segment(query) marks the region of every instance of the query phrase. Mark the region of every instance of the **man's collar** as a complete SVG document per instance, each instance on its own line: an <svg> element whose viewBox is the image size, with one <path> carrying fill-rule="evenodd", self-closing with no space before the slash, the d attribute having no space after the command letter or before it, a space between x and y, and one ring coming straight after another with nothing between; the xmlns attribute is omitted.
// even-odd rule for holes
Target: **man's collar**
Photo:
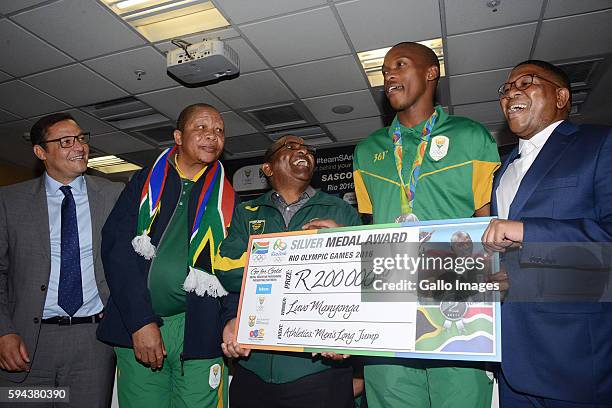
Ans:
<svg viewBox="0 0 612 408"><path fill-rule="evenodd" d="M298 202L304 199L308 199L312 198L316 194L316 190L311 186L309 185L306 189L300 196L296 202ZM272 190L272 193L271 198L274 200L281 200L286 204L287 204L284 199L276 190Z"/></svg>
<svg viewBox="0 0 612 408"><path fill-rule="evenodd" d="M306 195L307 198L311 198L316 194L316 190L311 186L309 185L302 195L302 196Z"/></svg>
<svg viewBox="0 0 612 408"><path fill-rule="evenodd" d="M519 139L519 154L521 154L524 150L528 144L531 145L537 149L541 149L542 147L547 141L550 136L557 127L557 126L563 122L563 119L552 123L529 139Z"/></svg>
<svg viewBox="0 0 612 408"><path fill-rule="evenodd" d="M60 187L64 185L53 178L45 171L45 188L48 193L54 194L58 192ZM70 182L68 185L72 187L72 189L75 193L82 194L86 193L86 185L85 178L82 174Z"/></svg>
<svg viewBox="0 0 612 408"><path fill-rule="evenodd" d="M438 117L434 126L434 130L437 127L447 119L448 115L444 110L441 105L436 105L434 108L438 115ZM407 130L415 132L420 134L427 121L429 117L420 123L414 126L409 128L403 125L398 121L402 130Z"/></svg>
<svg viewBox="0 0 612 408"><path fill-rule="evenodd" d="M203 175L206 170L208 166L206 166L192 178L187 177L180 169L178 165L178 150L176 150L172 155L168 157L168 160L170 164L174 167L178 174L181 179L184 179L189 180L193 182L197 182L202 175Z"/></svg>

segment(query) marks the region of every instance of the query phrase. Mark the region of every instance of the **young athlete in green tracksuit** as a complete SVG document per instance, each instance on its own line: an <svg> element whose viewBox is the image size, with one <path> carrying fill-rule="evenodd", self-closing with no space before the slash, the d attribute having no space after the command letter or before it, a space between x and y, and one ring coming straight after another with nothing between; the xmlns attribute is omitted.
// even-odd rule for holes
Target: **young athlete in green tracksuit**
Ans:
<svg viewBox="0 0 612 408"><path fill-rule="evenodd" d="M418 43L400 43L392 48L385 57L383 67L385 94L397 114L390 127L378 130L357 145L354 155L354 172L355 188L360 212L372 214L374 223L387 223L414 219L425 220L463 218L475 216L488 216L493 174L499 166L499 157L495 141L483 126L469 119L447 115L440 106L434 107L433 100L440 72L438 58L432 50ZM368 408L489 408L492 396L492 381L481 366L459 362L406 359L369 359L364 370Z"/></svg>

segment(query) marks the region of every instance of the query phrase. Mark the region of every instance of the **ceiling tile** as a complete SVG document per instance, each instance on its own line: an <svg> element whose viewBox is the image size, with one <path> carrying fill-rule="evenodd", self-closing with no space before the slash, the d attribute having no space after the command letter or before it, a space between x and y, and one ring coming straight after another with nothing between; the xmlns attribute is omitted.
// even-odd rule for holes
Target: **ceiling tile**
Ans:
<svg viewBox="0 0 612 408"><path fill-rule="evenodd" d="M375 103L370 90L360 90L362 91L351 92L312 98L302 100L318 121L325 123L380 115L379 109ZM351 112L344 114L333 113L332 108L340 105L347 105L355 108Z"/></svg>
<svg viewBox="0 0 612 408"><path fill-rule="evenodd" d="M224 29L211 31L192 35L183 37L181 39L191 44L201 42L205 39L219 39L224 40L230 38L239 36L238 32L232 28L226 28ZM162 41L153 45L161 51L165 53L171 50L177 49L178 47L169 41Z"/></svg>
<svg viewBox="0 0 612 408"><path fill-rule="evenodd" d="M261 133L244 135L227 138L225 142L225 150L232 154L246 153L249 152L264 151L271 145L271 141Z"/></svg>
<svg viewBox="0 0 612 408"><path fill-rule="evenodd" d="M505 119L498 101L490 101L492 102L475 103L466 105L454 106L453 111L454 115L463 116L484 124L497 123L505 122Z"/></svg>
<svg viewBox="0 0 612 408"><path fill-rule="evenodd" d="M24 166L33 169L41 165L39 161L33 153L32 146L25 138L34 122L31 120L23 120L0 125L0 160Z"/></svg>
<svg viewBox="0 0 612 408"><path fill-rule="evenodd" d="M443 106L447 106L450 104L449 95L449 78L446 76L439 78L434 99L435 103Z"/></svg>
<svg viewBox="0 0 612 408"><path fill-rule="evenodd" d="M451 35L490 28L539 20L543 0L514 0L511 2L503 1L497 6L493 8L487 6L487 2L480 0L464 0L460 1L445 1L447 35Z"/></svg>
<svg viewBox="0 0 612 408"><path fill-rule="evenodd" d="M371 88L371 93L373 97L374 101L378 107L379 111L382 112L382 118L389 117L393 118L396 113L391 106L388 100L384 91L383 85L378 87Z"/></svg>
<svg viewBox="0 0 612 408"><path fill-rule="evenodd" d="M551 18L593 11L600 10L612 7L612 2L609 0L582 0L578 1L574 0L549 0L545 11L544 18Z"/></svg>
<svg viewBox="0 0 612 408"><path fill-rule="evenodd" d="M251 125L234 112L225 112L221 114L223 118L225 126L225 136L229 138L229 137L233 137L257 132L257 129Z"/></svg>
<svg viewBox="0 0 612 408"><path fill-rule="evenodd" d="M94 136L97 134L109 133L117 130L116 128L103 121L96 118L78 109L64 110L66 112L73 116L75 120L81 128L85 131L91 132ZM46 115L38 115L29 119L31 122L31 126L36 121Z"/></svg>
<svg viewBox="0 0 612 408"><path fill-rule="evenodd" d="M346 54L350 51L337 21L329 7L322 8L242 26L240 28L244 34L272 66L280 66L294 64L311 60Z"/></svg>
<svg viewBox="0 0 612 408"><path fill-rule="evenodd" d="M89 69L80 64L75 64L70 66L48 71L25 78L23 80L40 89L74 106L81 106L115 99L129 95L116 86Z"/></svg>
<svg viewBox="0 0 612 408"><path fill-rule="evenodd" d="M19 119L21 118L11 113L4 110L0 109L0 123L3 123Z"/></svg>
<svg viewBox="0 0 612 408"><path fill-rule="evenodd" d="M166 72L166 60L160 53L151 46L123 52L99 58L85 62L86 65L129 92L134 94L146 92L154 90L176 86L178 84L168 76ZM138 80L135 71L141 70L146 73Z"/></svg>
<svg viewBox="0 0 612 408"><path fill-rule="evenodd" d="M534 54L534 58L550 61L608 53L612 52L612 31L611 27L612 17L612 9L609 10L543 21L539 37Z"/></svg>
<svg viewBox="0 0 612 408"><path fill-rule="evenodd" d="M338 11L352 43L358 52L391 46L402 41L421 41L441 37L441 28L438 1L406 0L380 0L376 1L364 0L357 0L341 3L336 5Z"/></svg>
<svg viewBox="0 0 612 408"><path fill-rule="evenodd" d="M115 128L107 123L77 109L72 109L68 111L75 119L81 128L92 133L93 135L112 132L116 130Z"/></svg>
<svg viewBox="0 0 612 408"><path fill-rule="evenodd" d="M69 0L62 0L10 17L18 23L68 54L78 59L85 59L145 44L146 42L107 8L95 1Z"/></svg>
<svg viewBox="0 0 612 408"><path fill-rule="evenodd" d="M259 72L241 75L235 79L223 81L214 85L208 86L207 89L212 92L224 102L232 108L242 108L263 105L285 101L294 100L294 97L273 72L269 71L261 71Z"/></svg>
<svg viewBox="0 0 612 408"><path fill-rule="evenodd" d="M326 124L326 126L333 136L339 141L359 141L365 138L378 129L384 126L380 117L373 117L371 118L364 118L353 120L332 123Z"/></svg>
<svg viewBox="0 0 612 408"><path fill-rule="evenodd" d="M187 106L197 103L206 103L213 106L218 110L223 112L230 109L204 88L188 88L180 86L178 87L137 95L137 98L143 101L153 108L162 113L166 116L175 121L177 120L180 113Z"/></svg>
<svg viewBox="0 0 612 408"><path fill-rule="evenodd" d="M1 71L0 72L0 82L3 82L12 79L13 77L8 74Z"/></svg>
<svg viewBox="0 0 612 408"><path fill-rule="evenodd" d="M33 116L40 115L64 109L69 106L45 94L25 83L20 81L11 81L0 84L0 107L10 112L26 118Z"/></svg>
<svg viewBox="0 0 612 408"><path fill-rule="evenodd" d="M495 101L499 98L497 91L500 85L505 82L512 68L450 77L450 93L452 105L467 104L486 101Z"/></svg>
<svg viewBox="0 0 612 408"><path fill-rule="evenodd" d="M116 131L110 133L92 136L90 143L94 148L109 154L118 154L127 153L144 150L149 150L154 147L123 132Z"/></svg>
<svg viewBox="0 0 612 408"><path fill-rule="evenodd" d="M260 58L246 42L243 38L237 38L226 41L227 44L238 54L240 63L240 73L246 73L259 70L268 69L268 65Z"/></svg>
<svg viewBox="0 0 612 408"><path fill-rule="evenodd" d="M513 66L518 62L528 59L536 30L537 23L532 23L510 27L448 37L447 42L446 73L452 75L509 67Z"/></svg>
<svg viewBox="0 0 612 408"><path fill-rule="evenodd" d="M160 154L162 149L159 148L143 151L122 154L121 157L126 160L132 163L138 164L144 167L152 165Z"/></svg>
<svg viewBox="0 0 612 408"><path fill-rule="evenodd" d="M7 14L29 7L30 7L44 2L48 0L2 0L0 3L0 13Z"/></svg>
<svg viewBox="0 0 612 408"><path fill-rule="evenodd" d="M289 1L269 0L259 0L255 1L249 0L223 0L219 5L220 9L225 17L231 20L234 24L238 24L291 12L327 3L326 0L293 0Z"/></svg>
<svg viewBox="0 0 612 408"><path fill-rule="evenodd" d="M287 83L293 91L303 98L356 90L364 89L368 88L366 81L355 59L352 55L351 55L289 66L277 69L278 73Z"/></svg>
<svg viewBox="0 0 612 408"><path fill-rule="evenodd" d="M50 46L7 19L0 20L0 54L4 56L0 60L0 69L15 76L25 75L66 64L73 61L72 59Z"/></svg>

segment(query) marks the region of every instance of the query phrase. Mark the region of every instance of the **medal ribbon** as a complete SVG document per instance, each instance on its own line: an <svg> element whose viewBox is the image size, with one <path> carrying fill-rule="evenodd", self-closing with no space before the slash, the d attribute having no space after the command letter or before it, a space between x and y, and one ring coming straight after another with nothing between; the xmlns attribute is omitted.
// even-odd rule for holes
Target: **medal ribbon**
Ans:
<svg viewBox="0 0 612 408"><path fill-rule="evenodd" d="M422 129L421 136L421 141L417 147L415 157L411 167L409 183L407 186L404 181L402 173L403 163L402 137L400 123L396 115L390 128L393 129L392 137L394 146L394 156L401 187L401 210L402 214L411 214L413 211L413 205L416 187L421 167L427 146L431 138L431 133L437 119L438 114L435 109L433 113L429 118Z"/></svg>

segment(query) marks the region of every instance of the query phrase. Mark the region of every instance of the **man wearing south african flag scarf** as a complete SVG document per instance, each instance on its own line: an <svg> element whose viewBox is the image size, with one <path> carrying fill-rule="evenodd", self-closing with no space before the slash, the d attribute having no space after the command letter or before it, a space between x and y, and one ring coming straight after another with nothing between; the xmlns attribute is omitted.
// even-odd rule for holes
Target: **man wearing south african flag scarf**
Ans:
<svg viewBox="0 0 612 408"><path fill-rule="evenodd" d="M235 200L235 193L226 178L222 164L218 160L224 145L224 124L219 112L211 105L197 104L185 108L180 114L174 135L175 145L163 151L151 166L136 173L122 194L103 228L102 255L111 296L98 332L99 339L116 347L119 403L122 407L167 406L223 408L227 406L228 369L224 365L220 348L222 327L231 317L232 304L237 301L236 295L228 295L216 277L213 262L214 256L230 222Z"/></svg>

